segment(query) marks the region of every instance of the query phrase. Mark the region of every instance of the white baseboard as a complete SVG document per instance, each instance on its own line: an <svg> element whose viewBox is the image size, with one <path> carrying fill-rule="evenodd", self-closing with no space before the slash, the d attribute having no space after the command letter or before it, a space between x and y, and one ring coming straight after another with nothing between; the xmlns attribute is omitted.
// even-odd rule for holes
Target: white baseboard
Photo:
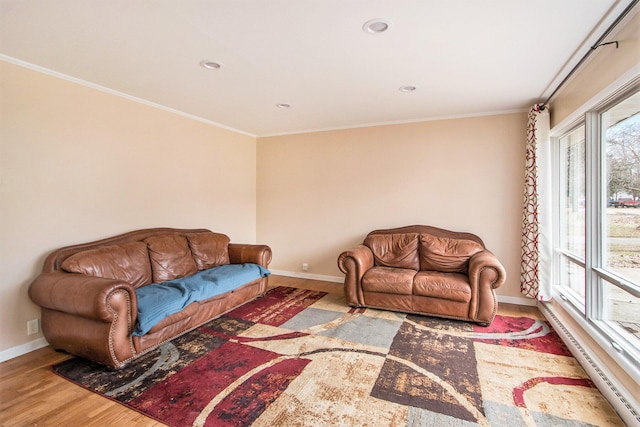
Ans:
<svg viewBox="0 0 640 427"><path fill-rule="evenodd" d="M344 277L333 276L294 272L282 270L269 270L274 274L289 277L300 278L314 280L318 280L339 283L344 283ZM534 299L525 297L516 297L497 295L498 302L529 306L536 306L538 302Z"/></svg>
<svg viewBox="0 0 640 427"><path fill-rule="evenodd" d="M307 279L325 281L339 283L344 283L344 277L331 276L325 275L321 275L306 273L300 273L281 270L270 270L272 274L290 277Z"/></svg>
<svg viewBox="0 0 640 427"><path fill-rule="evenodd" d="M529 306L537 306L537 300L532 298L524 297L520 297L504 296L498 294L497 299L499 303L505 303L518 305Z"/></svg>
<svg viewBox="0 0 640 427"><path fill-rule="evenodd" d="M49 344L44 337L42 337L37 339L18 346L7 349L0 352L0 362L3 362L47 346Z"/></svg>
<svg viewBox="0 0 640 427"><path fill-rule="evenodd" d="M582 333L589 333L589 331L579 331L560 319L549 305L542 303L538 307L549 322L602 394L606 398L627 426L640 426L640 403L634 395L616 379L615 375L601 359L597 356L595 351L580 337Z"/></svg>

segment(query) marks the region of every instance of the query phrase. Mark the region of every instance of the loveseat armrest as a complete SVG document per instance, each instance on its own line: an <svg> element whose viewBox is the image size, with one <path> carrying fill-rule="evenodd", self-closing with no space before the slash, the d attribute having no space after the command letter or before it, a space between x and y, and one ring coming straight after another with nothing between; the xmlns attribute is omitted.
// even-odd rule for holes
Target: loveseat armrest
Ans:
<svg viewBox="0 0 640 427"><path fill-rule="evenodd" d="M228 247L230 263L233 264L252 263L260 265L267 268L272 259L272 251L270 247L266 245L248 244L238 244L230 243Z"/></svg>
<svg viewBox="0 0 640 427"><path fill-rule="evenodd" d="M344 252L338 257L338 267L345 275L344 289L348 304L352 306L362 306L364 302L361 283L362 278L366 272L374 266L374 259L372 251L366 245L359 245Z"/></svg>
<svg viewBox="0 0 640 427"><path fill-rule="evenodd" d="M484 250L473 255L469 261L469 277L471 282L482 283L486 286L490 286L492 289L496 289L502 285L506 280L506 272L503 266L494 254L488 250Z"/></svg>
<svg viewBox="0 0 640 427"><path fill-rule="evenodd" d="M484 250L473 255L469 261L469 281L471 288L472 299L469 308L469 317L470 319L487 325L491 323L497 311L497 301L494 290L503 284L506 280L506 273L504 268L495 255L488 250Z"/></svg>
<svg viewBox="0 0 640 427"><path fill-rule="evenodd" d="M28 293L32 301L41 307L69 314L106 322L114 322L119 315L128 317L131 325L135 324L137 316L137 301L135 291L132 285L123 281L57 271L50 273L42 273L31 283Z"/></svg>

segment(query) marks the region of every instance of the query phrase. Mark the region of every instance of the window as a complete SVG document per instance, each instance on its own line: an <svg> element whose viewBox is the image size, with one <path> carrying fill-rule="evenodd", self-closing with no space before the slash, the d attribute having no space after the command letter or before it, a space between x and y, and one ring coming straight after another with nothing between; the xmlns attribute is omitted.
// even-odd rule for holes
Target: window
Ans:
<svg viewBox="0 0 640 427"><path fill-rule="evenodd" d="M559 138L560 162L562 166L559 172L560 179L559 204L559 249L564 256L559 266L561 281L566 287L567 295L574 301L575 305L580 307L580 311L584 312L585 300L585 272L585 200L585 126L582 125Z"/></svg>
<svg viewBox="0 0 640 427"><path fill-rule="evenodd" d="M557 138L554 143L555 169L555 195L554 278L555 288L562 298L610 342L612 348L640 366L640 91L637 83L592 111L586 113L583 120L575 124Z"/></svg>
<svg viewBox="0 0 640 427"><path fill-rule="evenodd" d="M600 142L602 146L604 169L601 186L608 196L607 201L600 210L603 227L601 250L600 254L602 274L598 275L599 304L595 310L595 318L604 322L606 327L620 340L627 341L637 349L640 348L640 247L640 170L640 91L635 93L615 103L600 114L601 126Z"/></svg>

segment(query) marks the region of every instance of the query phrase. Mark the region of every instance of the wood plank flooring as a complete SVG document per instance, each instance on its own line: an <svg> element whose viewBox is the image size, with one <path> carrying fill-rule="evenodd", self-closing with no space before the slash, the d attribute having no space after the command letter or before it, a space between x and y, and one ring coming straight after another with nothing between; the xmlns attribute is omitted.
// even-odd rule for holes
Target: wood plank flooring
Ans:
<svg viewBox="0 0 640 427"><path fill-rule="evenodd" d="M58 376L51 371L50 366L71 357L65 354L56 352L51 347L46 347L0 364L0 425L4 427L48 426L83 427L106 426L141 426L148 427L165 425L124 406L80 387ZM270 276L270 286L291 286L342 293L342 284L320 281L279 276ZM500 304L498 313L506 315L527 315L543 318L537 308L504 304Z"/></svg>

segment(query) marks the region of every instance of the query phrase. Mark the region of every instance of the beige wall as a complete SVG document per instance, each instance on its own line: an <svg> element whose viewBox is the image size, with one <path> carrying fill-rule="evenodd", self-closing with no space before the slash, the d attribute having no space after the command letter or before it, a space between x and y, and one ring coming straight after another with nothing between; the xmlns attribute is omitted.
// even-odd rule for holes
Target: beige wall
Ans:
<svg viewBox="0 0 640 427"><path fill-rule="evenodd" d="M504 262L510 278L500 294L518 296L519 229L522 181L524 114L517 114L324 132L259 139L256 153L256 139L2 61L0 63L0 306L0 352L31 342L42 335L26 336L26 321L39 317L39 308L29 301L26 288L38 272L47 253L60 246L97 239L133 229L158 226L205 227L229 234L233 241L264 242L274 247L273 269L300 273L302 261L310 264L309 273L340 277L335 261L340 251L360 242L370 229L420 223L478 233Z"/></svg>
<svg viewBox="0 0 640 427"><path fill-rule="evenodd" d="M186 227L203 227L226 233L235 241L255 242L256 158L255 138L230 131L57 78L0 61L1 86L0 125L0 351L29 342L38 336L26 336L26 321L39 317L39 308L31 303L27 295L28 285L40 269L45 255L53 249L64 245L91 240L134 229L159 226Z"/></svg>
<svg viewBox="0 0 640 427"><path fill-rule="evenodd" d="M512 114L374 127L263 138L258 139L257 187L258 191L257 240L270 244L274 254L271 269L300 273L302 262L309 263L309 274L342 277L335 263L340 252L362 241L366 233L374 229L416 224L423 224L478 234L506 266L508 282L499 290L499 294L519 297L519 270L521 213L523 189L526 113Z"/></svg>
<svg viewBox="0 0 640 427"><path fill-rule="evenodd" d="M551 101L550 107L552 128L573 113L584 104L629 70L640 63L640 7L631 12L636 14L630 17L608 37L607 41L618 40L620 45L616 49L614 45L602 46L592 53L586 62L558 92Z"/></svg>

